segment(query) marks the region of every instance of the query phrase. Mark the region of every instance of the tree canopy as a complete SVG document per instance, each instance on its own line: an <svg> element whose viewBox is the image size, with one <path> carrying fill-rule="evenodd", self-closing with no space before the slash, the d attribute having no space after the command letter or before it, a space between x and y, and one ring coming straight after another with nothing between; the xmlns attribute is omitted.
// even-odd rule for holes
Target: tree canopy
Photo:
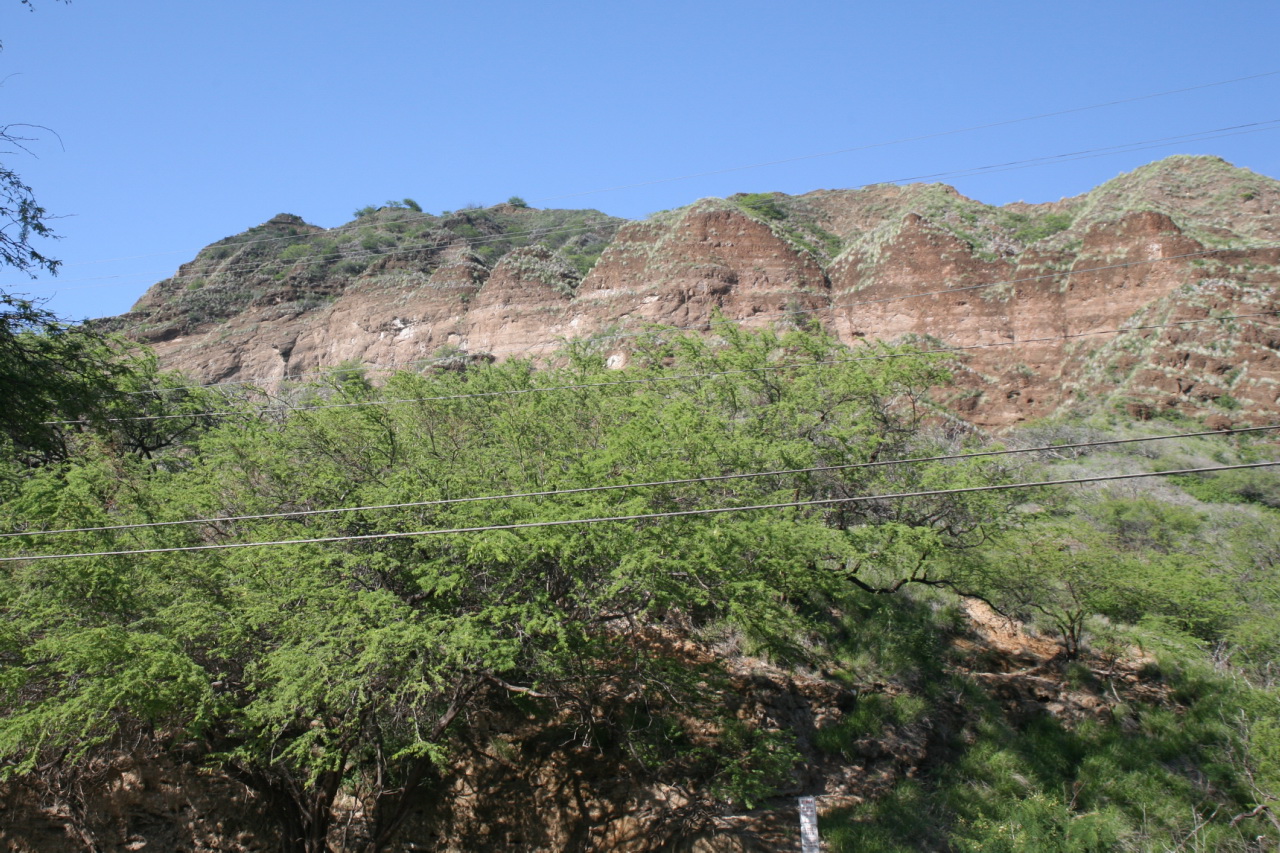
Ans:
<svg viewBox="0 0 1280 853"><path fill-rule="evenodd" d="M53 747L83 751L144 726L172 743L199 742L205 756L269 798L298 849L323 850L335 797L343 785L363 793L373 848L389 843L411 797L451 761L458 738L517 701L533 703L550 723L564 713L605 740L646 738L648 728L601 713L610 691L678 695L697 704L697 679L672 676L673 660L645 649L644 633L671 623L728 624L780 655L804 658L805 602L834 593L852 573L889 575L945 543L958 543L997 517L984 496L686 517L679 512L907 490L943 479L930 465L859 468L722 480L728 474L847 464L924 450L922 394L946 374L927 357L876 348L884 360L862 361L822 333L750 334L726 327L720 347L692 337L654 337L628 372L611 372L587 345L569 350L564 368L541 372L520 361L460 373L398 374L379 390L344 374L327 404L274 421L246 414L200 436L177 469L91 450L73 469L50 470L32 478L10 512L48 527L82 527L171 519L299 512L294 517L72 533L56 540L67 551L110 551L247 541L330 539L316 544L21 563L3 586L4 607L13 616L3 652L8 660L0 750L18 773ZM754 801L786 766L785 747L762 734L738 734L723 708L706 711L749 757L703 755L703 796ZM363 540L371 532L462 529L673 512L670 518ZM303 514L331 506L406 505L395 509ZM601 483L663 483L642 488L590 491ZM750 772L713 766L729 759L755 762ZM524 496L452 503L458 498L504 494ZM343 408L338 401L388 403Z"/></svg>
<svg viewBox="0 0 1280 853"><path fill-rule="evenodd" d="M1165 626L1161 636L1228 645L1262 674L1275 631L1259 629L1275 606L1273 562L1248 541L1265 541L1266 521L1197 552L1209 524L1200 513L1143 500L1096 500L1083 509L1044 491L1033 506L1019 490L885 497L1020 480L1016 470L993 458L953 458L973 432L931 404L927 390L948 377L940 357L882 345L843 346L821 331L747 332L725 323L709 338L657 330L637 342L627 369L607 369L602 346L570 343L549 368L521 361L397 374L378 387L350 364L319 384L280 389L275 401L214 396L153 374L100 426L76 431L69 455L12 476L0 521L0 565L0 781L32 777L41 767L89 767L131 743L243 782L273 815L283 850L331 850L341 815L344 848L378 850L401 844L409 817L453 808L453 784L481 755L519 762L540 744L580 744L638 784L679 790L669 825L681 830L758 805L793 782L802 745L788 726L768 715L742 716L741 667L880 672L904 685L904 701L859 700L840 725L818 730L819 745L846 754L862 720L903 716L914 701L945 707L974 685L947 672L946 616L886 594L914 588L968 593L1062 635L1068 664L1082 659L1097 618ZM1197 763L1250 742L1242 735L1206 730ZM1095 778L1063 739L1060 779ZM1142 765L1155 786L1180 803L1178 773ZM1269 497L1266 481L1237 478L1203 486ZM956 823L959 840L995 838L996 824ZM948 807L1002 815L1006 801ZM1111 819L1103 805L1086 805L1089 826ZM1013 737L978 727L975 744ZM1259 755L1274 746L1259 726Z"/></svg>

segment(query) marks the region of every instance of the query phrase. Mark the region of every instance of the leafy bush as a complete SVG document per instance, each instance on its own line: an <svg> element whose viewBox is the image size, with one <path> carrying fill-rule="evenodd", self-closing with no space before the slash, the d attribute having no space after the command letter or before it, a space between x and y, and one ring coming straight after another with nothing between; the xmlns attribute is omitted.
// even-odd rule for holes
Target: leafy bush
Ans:
<svg viewBox="0 0 1280 853"><path fill-rule="evenodd" d="M770 193L751 193L735 196L733 200L742 208L754 215L767 220L780 220L786 217L786 213L779 204L776 194Z"/></svg>
<svg viewBox="0 0 1280 853"><path fill-rule="evenodd" d="M463 536L346 540L356 530L492 526L772 500L778 491L814 498L909 484L930 471L855 469L812 479L722 481L707 479L647 491L585 492L573 501L464 502L381 511L367 522L358 514L245 520L233 532L246 542L334 536L328 543L205 553L163 552L158 560L82 559L58 568L56 581L35 563L0 578L5 669L0 684L0 751L5 775L20 774L50 753L86 758L115 737L184 732L219 747L198 760L222 763L265 791L292 789L281 815L309 815L311 836L322 838L344 784L373 792L370 821L395 819L397 804L449 766L451 749L477 725L501 732L511 696L536 703L551 725L583 726L617 740L619 761L633 733L597 716L583 696L676 691L670 702L707 708L701 719L721 719L714 748L674 758L668 773L705 803L757 804L785 780L796 758L786 733L734 722L720 695L671 674L685 664L641 633L670 614L734 624L761 653L780 661L801 659L811 617L798 604L842 581L825 564L885 543L852 534L876 509L675 518L664 524L524 527ZM181 514L268 514L282 507L405 504L443 496L536 490L551 470L562 488L614 480L660 480L896 452L924 415L906 402L944 375L935 362L899 348L884 362L849 361L837 341L821 333L747 333L725 325L718 340L657 334L628 371L636 379L707 373L712 382L619 383L597 354L570 349L565 367L537 374L521 361L431 374L398 374L378 389L348 370L326 390L335 404L272 419L251 417L210 432L183 452L184 467L167 477L122 476L111 452L91 451L75 464L84 502L32 487L23 523L66 526L149 518L159 501ZM178 527L137 528L129 541L156 547L222 540L221 531ZM901 526L942 516L961 529L975 509L957 502L908 507ZM87 533L69 547L112 549L115 532ZM567 383L583 384L581 394L506 392ZM343 402L424 400L423 404L347 407ZM616 628L602 631L601 615L617 613ZM25 544L8 538L0 547L10 555Z"/></svg>
<svg viewBox="0 0 1280 853"><path fill-rule="evenodd" d="M366 270L371 262L370 258L347 258L338 263L333 269L335 275L348 276L357 276Z"/></svg>
<svg viewBox="0 0 1280 853"><path fill-rule="evenodd" d="M1035 512L1013 491L865 500L871 496L1018 481L1020 474L989 459L838 469L725 480L727 474L952 454L960 444L931 429L927 390L948 380L944 364L906 348L879 346L883 360L857 358L819 329L751 333L724 323L706 338L661 331L636 339L633 362L621 373L607 370L600 347L571 343L545 372L519 361L394 375L381 387L357 364L345 364L304 393L316 409L272 413L190 393L176 404L127 402L130 410L183 415L129 426L137 455L121 454L116 425L76 435L65 464L0 477L0 529L70 528L57 547L73 552L157 549L154 553L6 563L0 582L0 775L38 783L34 769L58 760L67 770L107 758L114 743L142 744L185 766L220 766L273 797L281 824L305 827L316 850L347 796L360 796L368 825L393 830L429 779L443 792L477 745L510 762L590 738L590 757L638 783L677 787L699 816L757 807L791 784L800 748L866 767L867 741L895 736L926 746L930 758L881 797L823 819L832 850L951 850L1240 849L1268 829L1249 809L1273 796L1280 765L1274 694L1249 684L1273 675L1280 634L1280 516L1260 506L1206 509L1179 492L1036 494ZM1064 722L1002 705L987 681L967 675L974 638L948 589L980 593L999 606L1058 626L1074 664L1052 661L1071 690L1127 691L1087 655L1087 633L1106 622L1111 662L1137 643L1160 658L1110 718ZM806 667L804 679L844 685L835 716L796 737L730 685L748 667ZM1187 480L1228 493L1268 495L1274 479ZM231 514L250 517L225 525L80 529ZM829 500L833 503L762 511L670 516L690 508L748 506ZM449 498L544 491L551 476L563 496L449 502ZM210 286L183 296L214 311L217 299L255 298ZM293 540L297 545L190 552L169 548ZM338 505L388 508L293 517L281 512ZM0 555L31 554L31 539L0 536ZM345 247L328 235L310 243L323 260ZM601 491L591 486L632 481L667 485ZM237 412L224 420L186 417L199 411ZM619 515L628 523L558 524ZM1106 463L1100 452L1059 464ZM284 311L326 298L320 288Z"/></svg>
<svg viewBox="0 0 1280 853"><path fill-rule="evenodd" d="M302 243L296 243L286 246L282 251L279 256L282 261L291 262L310 256L312 252L312 246L304 242Z"/></svg>
<svg viewBox="0 0 1280 853"><path fill-rule="evenodd" d="M1026 244L1031 244L1068 229L1073 224L1074 218L1070 213L1049 213L1035 218L1027 217L1024 222L1018 224L1015 228L1013 236L1017 240Z"/></svg>

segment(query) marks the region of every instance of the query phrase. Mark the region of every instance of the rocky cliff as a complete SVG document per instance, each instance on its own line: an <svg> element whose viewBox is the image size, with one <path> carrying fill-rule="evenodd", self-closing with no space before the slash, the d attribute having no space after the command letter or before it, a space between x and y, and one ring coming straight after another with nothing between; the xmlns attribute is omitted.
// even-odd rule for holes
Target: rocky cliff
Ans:
<svg viewBox="0 0 1280 853"><path fill-rule="evenodd" d="M1080 196L1046 204L985 205L940 184L886 185L801 195L757 194L705 200L640 221L619 220L594 211L541 210L505 205L436 216L398 208L381 208L337 229L320 229L288 214L210 246L109 324L155 347L163 364L203 382L247 380L266 385L348 361L388 366L468 353L500 357L549 355L564 338L595 337L616 366L625 363L634 333L654 323L705 330L717 313L752 326L818 321L847 341L912 340L927 349L956 349L961 366L943 402L977 423L998 428L1067 408L1109 403L1146 417L1169 407L1226 421L1270 419L1280 408L1280 296L1280 183L1211 157L1177 156L1140 168Z"/></svg>

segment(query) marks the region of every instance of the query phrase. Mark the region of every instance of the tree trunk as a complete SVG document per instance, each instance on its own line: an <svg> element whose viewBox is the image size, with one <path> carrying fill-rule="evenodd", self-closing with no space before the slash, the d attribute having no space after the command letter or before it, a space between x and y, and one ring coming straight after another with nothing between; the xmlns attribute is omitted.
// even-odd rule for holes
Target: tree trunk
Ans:
<svg viewBox="0 0 1280 853"><path fill-rule="evenodd" d="M330 853L328 833L332 820L332 806L340 780L339 774L331 772L323 773L312 786L301 787L287 772L256 768L228 767L229 772L243 784L262 795L266 803L268 812L274 817L280 832L280 853Z"/></svg>

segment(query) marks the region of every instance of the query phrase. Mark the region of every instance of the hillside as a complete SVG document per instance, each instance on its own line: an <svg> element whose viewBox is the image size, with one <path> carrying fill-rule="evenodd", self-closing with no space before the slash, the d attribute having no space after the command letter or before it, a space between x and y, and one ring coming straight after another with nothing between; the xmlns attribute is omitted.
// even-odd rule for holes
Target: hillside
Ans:
<svg viewBox="0 0 1280 853"><path fill-rule="evenodd" d="M1280 338L1270 330L1280 259L1280 183L1209 157L1175 156L1123 175L1083 195L1046 204L984 205L940 184L884 185L801 195L757 194L709 199L630 223L594 211L540 210L504 205L434 216L400 208L372 210L338 229L322 230L288 214L210 246L144 295L131 312L106 323L154 346L164 364L203 382L246 380L266 386L349 361L386 366L457 355L544 356L562 339L594 338L616 367L626 363L633 335L652 323L704 330L717 313L754 327L813 319L846 341L905 340L964 351L965 369L944 397L949 408L984 426L996 427L1112 401L1145 416L1167 409L1248 423L1276 413ZM1119 335L1126 326L1156 327Z"/></svg>

